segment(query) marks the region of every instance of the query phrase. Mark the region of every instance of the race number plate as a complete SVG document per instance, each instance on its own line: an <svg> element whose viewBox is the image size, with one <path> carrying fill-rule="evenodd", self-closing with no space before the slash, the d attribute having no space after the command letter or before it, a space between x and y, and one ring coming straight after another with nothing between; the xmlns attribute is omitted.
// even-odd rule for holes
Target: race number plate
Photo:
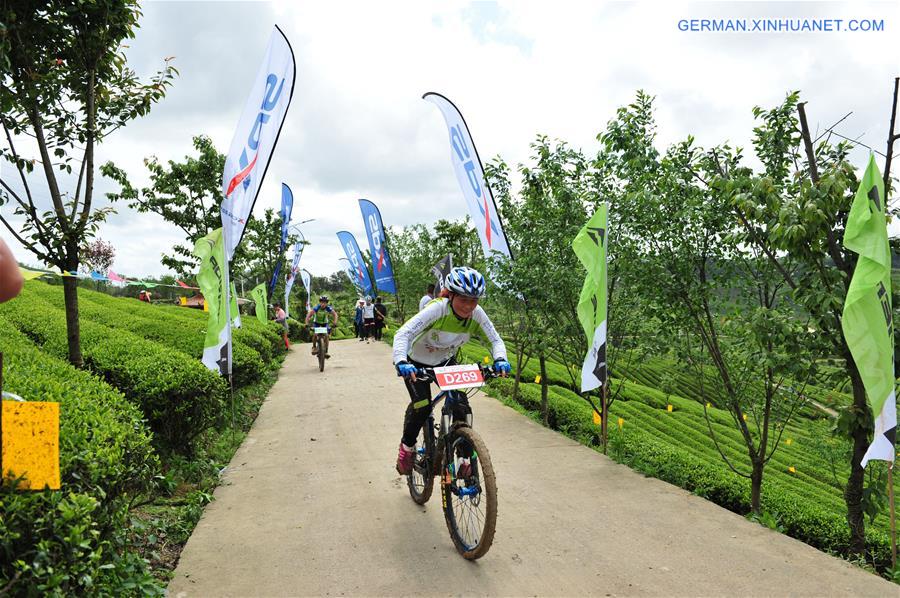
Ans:
<svg viewBox="0 0 900 598"><path fill-rule="evenodd" d="M327 334L328 332L328 328L326 327L315 327L314 329L314 333L317 334Z"/></svg>
<svg viewBox="0 0 900 598"><path fill-rule="evenodd" d="M484 380L481 371L477 365L460 365L434 368L435 377L438 385L441 390L448 390L452 389L480 387L484 385Z"/></svg>

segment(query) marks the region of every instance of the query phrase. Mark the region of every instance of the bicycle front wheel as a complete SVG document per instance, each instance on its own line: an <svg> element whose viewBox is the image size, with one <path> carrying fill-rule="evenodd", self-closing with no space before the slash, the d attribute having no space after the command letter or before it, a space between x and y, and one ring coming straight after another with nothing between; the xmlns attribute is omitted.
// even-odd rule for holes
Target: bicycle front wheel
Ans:
<svg viewBox="0 0 900 598"><path fill-rule="evenodd" d="M437 457L434 444L433 420L429 418L420 432L417 442L417 452L414 459L413 468L407 478L408 487L411 498L418 504L423 505L429 500L433 492L434 478L434 471L440 466L435 461Z"/></svg>
<svg viewBox="0 0 900 598"><path fill-rule="evenodd" d="M319 366L320 372L324 371L325 361L325 347L322 339L322 335L318 335L316 340L317 344L317 350Z"/></svg>
<svg viewBox="0 0 900 598"><path fill-rule="evenodd" d="M473 560L484 556L490 548L495 533L497 512L497 495L495 475L487 448L480 436L469 426L460 426L451 432L446 441L446 462L443 466L442 479L443 505L446 523L452 539L459 553L466 559Z"/></svg>

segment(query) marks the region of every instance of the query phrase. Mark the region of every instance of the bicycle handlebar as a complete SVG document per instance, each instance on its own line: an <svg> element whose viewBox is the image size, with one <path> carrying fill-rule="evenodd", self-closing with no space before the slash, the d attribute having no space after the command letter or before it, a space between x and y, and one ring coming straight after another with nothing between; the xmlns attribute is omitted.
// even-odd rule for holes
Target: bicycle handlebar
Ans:
<svg viewBox="0 0 900 598"><path fill-rule="evenodd" d="M424 368L418 368L416 371L416 376L418 380L425 381L434 381L435 378L434 373L434 367L428 367ZM501 377L500 375L493 366L486 366L479 364L477 364L485 381L495 378Z"/></svg>

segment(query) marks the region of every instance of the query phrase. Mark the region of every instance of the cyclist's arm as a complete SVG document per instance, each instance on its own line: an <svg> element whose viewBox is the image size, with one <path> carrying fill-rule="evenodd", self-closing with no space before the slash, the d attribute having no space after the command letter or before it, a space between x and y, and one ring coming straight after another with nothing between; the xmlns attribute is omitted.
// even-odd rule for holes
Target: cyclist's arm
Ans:
<svg viewBox="0 0 900 598"><path fill-rule="evenodd" d="M307 325L314 314L314 310L309 310L305 319L305 322Z"/></svg>
<svg viewBox="0 0 900 598"><path fill-rule="evenodd" d="M397 330L394 337L393 348L393 362L396 364L402 361L406 361L410 348L411 342L424 332L428 327L444 315L443 302L437 302L429 305L411 318Z"/></svg>
<svg viewBox="0 0 900 598"><path fill-rule="evenodd" d="M334 309L332 309L333 317L333 322L336 327L338 320L338 312Z"/></svg>
<svg viewBox="0 0 900 598"><path fill-rule="evenodd" d="M473 318L480 327L486 338L491 344L491 350L494 360L501 359L507 360L507 354L505 344L490 319L482 308L478 306L473 314Z"/></svg>

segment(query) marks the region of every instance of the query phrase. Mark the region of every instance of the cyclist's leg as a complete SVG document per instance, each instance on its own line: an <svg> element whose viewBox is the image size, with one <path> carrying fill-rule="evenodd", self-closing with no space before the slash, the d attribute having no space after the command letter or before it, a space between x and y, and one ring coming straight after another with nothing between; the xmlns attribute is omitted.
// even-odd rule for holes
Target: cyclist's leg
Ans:
<svg viewBox="0 0 900 598"><path fill-rule="evenodd" d="M409 447L414 446L420 430L431 412L430 406L431 400L431 382L417 381L413 383L405 379L406 388L410 396L410 401L405 412L402 442ZM411 361L409 362L418 367L428 367L423 364Z"/></svg>

